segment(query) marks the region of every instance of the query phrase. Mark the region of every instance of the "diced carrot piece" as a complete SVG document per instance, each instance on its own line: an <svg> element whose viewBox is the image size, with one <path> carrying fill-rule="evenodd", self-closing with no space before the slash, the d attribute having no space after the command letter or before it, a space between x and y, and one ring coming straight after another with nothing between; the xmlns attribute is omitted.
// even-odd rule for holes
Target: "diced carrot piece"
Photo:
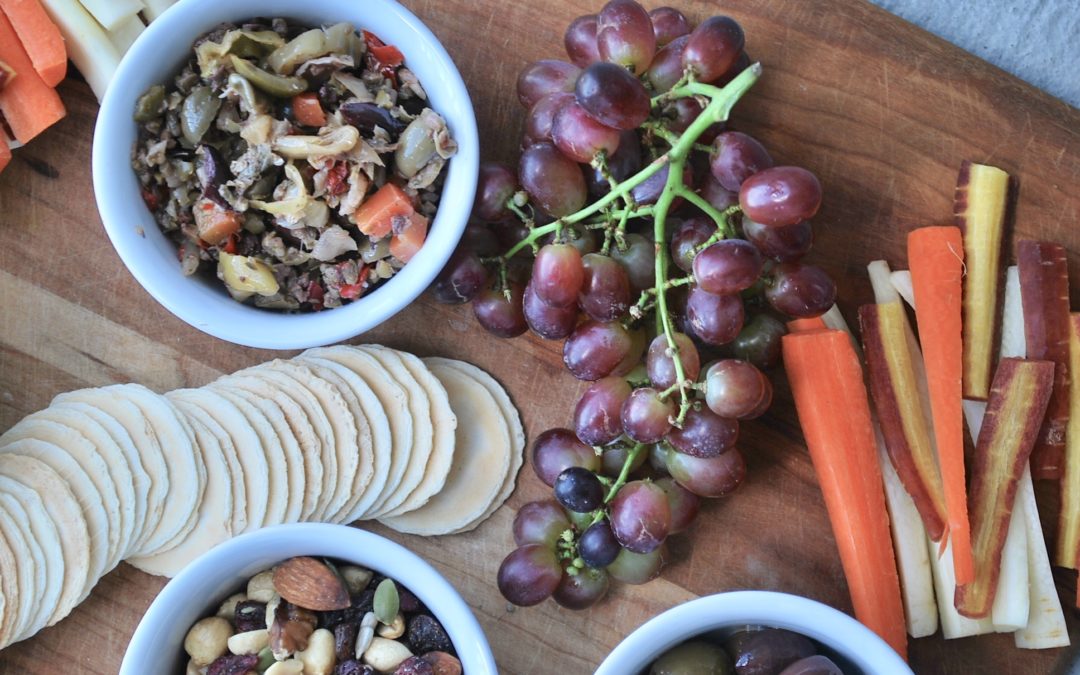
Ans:
<svg viewBox="0 0 1080 675"><path fill-rule="evenodd" d="M292 101L294 117L301 124L305 126L321 128L326 124L326 116L316 93L309 92L292 97Z"/></svg>
<svg viewBox="0 0 1080 675"><path fill-rule="evenodd" d="M408 216L414 212L412 202L406 193L399 187L391 183L387 183L363 202L353 215L353 220L361 232L374 239L381 239L391 233L392 219L396 216Z"/></svg>
<svg viewBox="0 0 1080 675"><path fill-rule="evenodd" d="M46 85L55 88L66 76L68 58L63 38L58 27L50 18L39 0L0 0L0 9L7 16L32 63L34 68Z"/></svg>
<svg viewBox="0 0 1080 675"><path fill-rule="evenodd" d="M193 215L199 238L207 244L214 246L222 246L226 248L231 244L235 246L230 238L242 229L243 217L237 212L223 207L208 199L200 199L193 207Z"/></svg>
<svg viewBox="0 0 1080 675"><path fill-rule="evenodd" d="M66 111L56 91L45 83L35 70L29 57L20 44L13 27L4 14L0 12L0 58L15 70L17 76L0 91L0 111L6 119L17 141L26 143L63 117Z"/></svg>
<svg viewBox="0 0 1080 675"><path fill-rule="evenodd" d="M399 232L392 236L389 248L391 255L406 263L420 250L426 238L428 227L428 219L422 215L414 212L408 216L407 225Z"/></svg>
<svg viewBox="0 0 1080 675"><path fill-rule="evenodd" d="M797 318L787 323L787 328L789 333L797 333L828 328L822 318L819 316L811 318Z"/></svg>
<svg viewBox="0 0 1080 675"><path fill-rule="evenodd" d="M4 136L0 133L0 172L9 164L12 157L11 151Z"/></svg>
<svg viewBox="0 0 1080 675"><path fill-rule="evenodd" d="M16 76L14 69L0 59L0 91Z"/></svg>

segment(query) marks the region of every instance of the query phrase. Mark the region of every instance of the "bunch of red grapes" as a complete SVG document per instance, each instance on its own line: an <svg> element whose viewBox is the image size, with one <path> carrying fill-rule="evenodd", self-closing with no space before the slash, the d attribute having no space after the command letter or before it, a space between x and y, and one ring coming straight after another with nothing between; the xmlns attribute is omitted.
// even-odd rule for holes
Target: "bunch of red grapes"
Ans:
<svg viewBox="0 0 1080 675"><path fill-rule="evenodd" d="M518 98L528 111L518 172L494 163L481 166L474 223L432 289L438 300L450 303L472 302L478 322L495 336L514 337L530 330L545 339L563 339L564 364L576 378L592 382L574 410L573 429L549 429L533 441L532 464L538 476L554 490L554 499L525 504L512 526L517 548L501 564L497 584L508 601L526 607L552 596L560 605L581 610L605 596L611 579L641 584L657 576L664 561L665 538L687 528L699 512L699 498L726 496L743 482L747 467L736 445L740 421L760 416L772 402L772 387L763 371L778 362L785 317L817 317L833 305L836 286L821 269L800 262L813 243L810 219L821 205L819 180L803 168L777 165L756 139L724 126L730 109L762 72L746 55L742 27L728 16L713 16L693 28L681 12L667 6L648 12L634 0L612 0L596 15L578 17L565 32L565 47L571 61L543 60L527 65L517 81Z"/></svg>

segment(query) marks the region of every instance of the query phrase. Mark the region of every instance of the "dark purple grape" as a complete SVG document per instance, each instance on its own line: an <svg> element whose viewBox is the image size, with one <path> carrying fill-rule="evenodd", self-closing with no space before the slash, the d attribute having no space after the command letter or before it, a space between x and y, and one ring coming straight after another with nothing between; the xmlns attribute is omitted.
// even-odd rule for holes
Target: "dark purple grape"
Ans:
<svg viewBox="0 0 1080 675"><path fill-rule="evenodd" d="M529 109L541 98L555 92L572 92L576 81L581 71L578 67L565 61L550 59L545 59L528 64L520 73L517 82L517 92L519 101L524 108Z"/></svg>
<svg viewBox="0 0 1080 675"><path fill-rule="evenodd" d="M551 130L552 139L557 148L566 156L579 163L588 164L601 152L606 156L612 154L617 150L620 139L619 131L598 121L588 114L578 102L572 102L565 105L557 111L553 119Z"/></svg>
<svg viewBox="0 0 1080 675"><path fill-rule="evenodd" d="M568 244L549 244L540 248L536 256L532 271L532 285L537 298L551 306L560 307L569 307L575 304L581 290L585 274L582 259L577 249Z"/></svg>
<svg viewBox="0 0 1080 675"><path fill-rule="evenodd" d="M593 231L585 229L583 230L575 230L571 229L563 232L562 241L567 244L574 247L582 257L599 250L599 245L596 237Z"/></svg>
<svg viewBox="0 0 1080 675"><path fill-rule="evenodd" d="M683 58L684 66L692 69L699 81L711 81L725 74L737 60L744 47L745 39L742 29L734 19L726 16L714 16L705 20L692 31Z"/></svg>
<svg viewBox="0 0 1080 675"><path fill-rule="evenodd" d="M543 142L532 145L525 149L520 159L519 168L520 183L539 207L548 214L556 218L568 215L582 208L585 204L587 196L584 176L578 164L564 155L551 143Z"/></svg>
<svg viewBox="0 0 1080 675"><path fill-rule="evenodd" d="M558 586L563 574L553 549L541 544L528 544L513 551L503 560L498 571L497 582L500 591L506 600L518 606L530 606L538 604L550 596Z"/></svg>
<svg viewBox="0 0 1080 675"><path fill-rule="evenodd" d="M587 446L601 446L613 442L622 435L621 414L622 405L631 393L630 385L621 377L613 376L597 380L588 387L576 405L574 415L574 430L579 440Z"/></svg>
<svg viewBox="0 0 1080 675"><path fill-rule="evenodd" d="M672 427L670 419L675 415L676 409L671 399L661 399L657 390L650 387L635 389L623 404L621 415L623 429L630 438L640 443L653 443L661 440Z"/></svg>
<svg viewBox="0 0 1080 675"><path fill-rule="evenodd" d="M573 375L579 379L592 381L605 377L625 368L627 373L626 361L634 355L635 347L634 338L628 330L617 322L603 323L590 320L578 325L564 343L563 356L564 363Z"/></svg>
<svg viewBox="0 0 1080 675"><path fill-rule="evenodd" d="M657 45L663 46L682 36L688 35L691 30L690 23L684 14L677 9L667 6L663 6L650 11L649 15L652 22Z"/></svg>
<svg viewBox="0 0 1080 675"><path fill-rule="evenodd" d="M570 467L561 472L557 478L553 487L555 497L562 506L571 511L582 513L595 511L603 505L604 497L604 488L594 472L580 467Z"/></svg>
<svg viewBox="0 0 1080 675"><path fill-rule="evenodd" d="M814 174L800 167L779 166L763 170L747 178L740 187L739 202L745 216L765 226L789 225L812 218L820 207L822 196L821 186Z"/></svg>
<svg viewBox="0 0 1080 675"><path fill-rule="evenodd" d="M597 15L589 14L577 18L569 24L564 36L564 47L571 61L580 68L585 68L591 64L601 60L597 42Z"/></svg>
<svg viewBox="0 0 1080 675"><path fill-rule="evenodd" d="M485 224L473 222L467 225L459 247L470 250L480 257L489 257L500 253L500 242L490 227Z"/></svg>
<svg viewBox="0 0 1080 675"><path fill-rule="evenodd" d="M557 428L543 432L534 440L532 459L533 467L538 477L547 485L553 486L558 476L566 469L572 467L580 467L590 471L599 471L601 467L600 457L589 446L582 443L574 433L567 429Z"/></svg>
<svg viewBox="0 0 1080 675"><path fill-rule="evenodd" d="M612 563L619 554L621 547L607 520L600 520L587 528L581 535L578 542L578 554L587 565L594 568L603 568Z"/></svg>
<svg viewBox="0 0 1080 675"><path fill-rule="evenodd" d="M622 130L634 130L648 117L650 110L650 97L641 81L620 65L601 61L592 64L583 71L575 86L575 96L577 103L594 118L607 126Z"/></svg>
<svg viewBox="0 0 1080 675"><path fill-rule="evenodd" d="M808 253L813 243L813 230L809 221L804 220L790 225L770 226L764 225L744 217L742 223L744 236L765 256L779 262L796 262Z"/></svg>
<svg viewBox="0 0 1080 675"><path fill-rule="evenodd" d="M526 116L525 127L525 143L526 147L535 143L552 141L552 125L555 114L564 106L574 101L574 94L566 92L556 92L543 97L530 108Z"/></svg>
<svg viewBox="0 0 1080 675"><path fill-rule="evenodd" d="M515 545L520 546L531 544L540 544L553 549L564 531L570 529L571 525L560 505L552 500L528 502L519 509L514 519L512 529Z"/></svg>
<svg viewBox="0 0 1080 675"><path fill-rule="evenodd" d="M478 178L476 197L473 210L477 218L489 222L497 222L512 217L512 213L506 206L507 202L514 196L518 189L517 179L511 168L502 164L491 162L483 162L480 166Z"/></svg>
<svg viewBox="0 0 1080 675"><path fill-rule="evenodd" d="M629 233L624 236L625 250L620 249L616 243L611 246L610 255L625 269L630 285L632 294L640 294L644 289L652 288L655 284L655 247L651 240L635 233Z"/></svg>
<svg viewBox="0 0 1080 675"><path fill-rule="evenodd" d="M674 428L665 436L665 440L677 451L696 457L709 458L718 456L732 449L738 437L739 425L736 420L718 416L707 408L697 409L691 408L685 417L681 428Z"/></svg>
<svg viewBox="0 0 1080 675"><path fill-rule="evenodd" d="M619 146L615 153L607 158L607 171L616 181L620 182L640 171L642 158L640 141L635 131L626 131L620 133ZM600 197L606 194L611 188L605 175L599 168L590 166L586 171L586 177L589 193L595 197Z"/></svg>
<svg viewBox="0 0 1080 675"><path fill-rule="evenodd" d="M827 311L834 304L836 296L836 286L830 277L818 267L796 263L787 263L775 267L773 280L766 287L766 299L773 308L782 313L797 318L809 318L819 316Z"/></svg>
<svg viewBox="0 0 1080 675"><path fill-rule="evenodd" d="M552 596L556 603L571 610L584 610L595 604L605 596L610 584L609 574L603 569L586 569L579 570L574 576L566 573Z"/></svg>
<svg viewBox="0 0 1080 675"><path fill-rule="evenodd" d="M656 40L651 19L643 7L634 0L611 0L602 9L598 15L597 26L597 41L600 55L605 61L625 67L638 74L643 73L653 59L656 49Z"/></svg>
<svg viewBox="0 0 1080 675"><path fill-rule="evenodd" d="M842 670L832 660L825 656L818 654L802 658L792 663L780 671L779 675L844 675Z"/></svg>
<svg viewBox="0 0 1080 675"><path fill-rule="evenodd" d="M647 336L645 332L642 328L627 329L630 342L629 349L624 357L612 372L613 375L625 376L634 370L642 362L647 345Z"/></svg>
<svg viewBox="0 0 1080 675"><path fill-rule="evenodd" d="M670 165L664 165L661 169L631 189L631 195L634 201L640 205L654 204L659 200L668 178ZM691 166L688 162L684 167L683 183L687 185L693 184L693 179ZM672 210L676 209L681 202L681 198L677 197L672 204Z"/></svg>
<svg viewBox="0 0 1080 675"><path fill-rule="evenodd" d="M752 59L744 49L739 55L734 62L723 75L711 82L718 86L724 86L730 82L752 64Z"/></svg>
<svg viewBox="0 0 1080 675"><path fill-rule="evenodd" d="M528 327L523 314L522 305L523 288L520 284L510 283L511 297L509 302L501 290L488 289L480 294L473 303L474 313L481 326L491 333L499 337L510 338L520 335L526 331Z"/></svg>
<svg viewBox="0 0 1080 675"><path fill-rule="evenodd" d="M684 74L682 55L689 38L687 35L678 37L658 51L647 72L646 76L655 93L663 93L669 91L680 81ZM698 115L703 108L698 104Z"/></svg>
<svg viewBox="0 0 1080 675"><path fill-rule="evenodd" d="M709 293L694 285L690 291L687 301L687 322L696 337L709 344L716 345L723 345L734 340L742 329L744 318L744 309L742 299L737 295L717 295Z"/></svg>
<svg viewBox="0 0 1080 675"><path fill-rule="evenodd" d="M723 188L716 179L712 176L711 171L706 173L699 191L699 194L715 208L720 211L724 211L729 208L738 204L738 193Z"/></svg>
<svg viewBox="0 0 1080 675"><path fill-rule="evenodd" d="M513 247L530 234L527 226L515 219L513 219L491 225L490 230L496 241L496 253L500 253ZM531 247L525 246L515 254L515 259L532 258Z"/></svg>
<svg viewBox="0 0 1080 675"><path fill-rule="evenodd" d="M768 314L758 314L749 320L732 343L732 351L735 357L749 362L761 369L768 369L773 367L779 362L781 353L781 338L787 331L783 323Z"/></svg>
<svg viewBox="0 0 1080 675"><path fill-rule="evenodd" d="M692 524L700 509L700 500L698 496L682 487L671 476L657 479L656 483L664 492L668 499L671 515L671 525L668 534L673 534L684 531Z"/></svg>
<svg viewBox="0 0 1080 675"><path fill-rule="evenodd" d="M667 127L671 132L681 133L687 129L700 115L704 111L704 107L696 98L683 97L671 102L664 110L664 116L668 118ZM700 138L700 142L705 143L706 136L714 136L720 133L724 127L724 123L717 123L707 128Z"/></svg>
<svg viewBox="0 0 1080 675"><path fill-rule="evenodd" d="M750 363L736 359L724 359L713 364L706 373L706 401L709 409L723 418L747 419L766 410L772 399L772 385L763 373Z"/></svg>
<svg viewBox="0 0 1080 675"><path fill-rule="evenodd" d="M666 466L667 460L667 453L672 451L664 442L651 444L649 455L649 463L652 469L663 475L667 475L667 470Z"/></svg>
<svg viewBox="0 0 1080 675"><path fill-rule="evenodd" d="M578 316L578 308L573 305L566 307L557 307L547 304L536 295L533 289L533 284L531 280L525 287L523 298L523 314L530 329L543 339L552 340L563 339L571 333L576 325Z"/></svg>
<svg viewBox="0 0 1080 675"><path fill-rule="evenodd" d="M584 313L594 320L602 322L613 321L626 313L631 299L631 291L629 278L625 269L613 258L596 253L591 253L581 258L584 271L584 278L578 298L578 304Z"/></svg>
<svg viewBox="0 0 1080 675"><path fill-rule="evenodd" d="M631 447L621 444L617 444L605 448L601 457L602 465L602 473L607 476L616 477L620 474L630 455ZM629 473L632 474L643 465L647 459L646 453L642 452L635 456L629 467Z"/></svg>
<svg viewBox="0 0 1080 675"><path fill-rule="evenodd" d="M436 301L445 304L459 304L471 301L483 290L488 281L488 273L478 256L468 249L459 247L436 278L431 287L432 294Z"/></svg>
<svg viewBox="0 0 1080 675"><path fill-rule="evenodd" d="M671 522L670 508L665 492L654 483L646 481L632 481L624 485L612 501L610 507L610 517L611 527L620 544L627 550L637 553L647 553L657 549L667 537Z"/></svg>
<svg viewBox="0 0 1080 675"><path fill-rule="evenodd" d="M622 549L614 562L607 567L607 571L612 578L624 583L637 585L645 583L658 577L666 559L666 547L662 546L652 551L644 554L635 553L627 549Z"/></svg>
<svg viewBox="0 0 1080 675"><path fill-rule="evenodd" d="M738 652L733 654L735 662L735 672L753 674L777 673L786 667L804 658L814 655L817 651L813 643L803 635L782 629L767 628L762 630L751 632L744 640L740 640Z"/></svg>
<svg viewBox="0 0 1080 675"><path fill-rule="evenodd" d="M350 100L340 105L339 110L344 121L355 128L366 138L370 138L375 128L380 127L388 132L391 139L395 139L405 129L405 125L402 121L390 114L389 110L372 102L361 102L357 100Z"/></svg>
<svg viewBox="0 0 1080 675"><path fill-rule="evenodd" d="M758 280L763 268L763 260L758 250L750 242L740 239L726 239L712 244L697 254L693 262L693 274L698 286L704 291L718 295L725 295L738 293L750 287Z"/></svg>
<svg viewBox="0 0 1080 675"><path fill-rule="evenodd" d="M696 249L709 239L716 231L716 226L709 218L702 216L696 216L684 220L675 231L671 243L671 257L676 266L685 272L690 273L693 269L693 260L696 254Z"/></svg>
<svg viewBox="0 0 1080 675"><path fill-rule="evenodd" d="M649 378L653 386L661 390L667 389L677 383L677 378L674 360L669 354L669 344L665 334L660 334L654 338L649 347L646 359L646 367ZM691 381L696 381L700 372L700 356L696 347L688 336L682 333L674 333L673 338L676 345L685 378Z"/></svg>
<svg viewBox="0 0 1080 675"><path fill-rule="evenodd" d="M724 496L735 490L745 480L746 470L745 461L740 451L734 448L716 457L708 458L694 457L681 452L670 452L668 456L668 471L678 484L698 496L712 498Z"/></svg>
<svg viewBox="0 0 1080 675"><path fill-rule="evenodd" d="M755 139L738 131L728 131L718 135L713 142L710 157L710 168L712 174L724 189L738 191L743 182L752 175L773 166L773 161L767 150Z"/></svg>

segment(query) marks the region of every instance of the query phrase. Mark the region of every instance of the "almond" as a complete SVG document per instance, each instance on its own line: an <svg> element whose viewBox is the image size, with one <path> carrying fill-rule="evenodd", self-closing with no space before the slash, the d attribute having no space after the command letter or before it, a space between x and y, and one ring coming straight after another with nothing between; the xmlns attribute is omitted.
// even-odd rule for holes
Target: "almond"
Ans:
<svg viewBox="0 0 1080 675"><path fill-rule="evenodd" d="M350 605L351 600L345 585L337 574L328 566L322 562L310 557L293 557L276 568L273 575L273 585L278 594L287 601L303 608L314 611L326 611L347 609Z"/></svg>

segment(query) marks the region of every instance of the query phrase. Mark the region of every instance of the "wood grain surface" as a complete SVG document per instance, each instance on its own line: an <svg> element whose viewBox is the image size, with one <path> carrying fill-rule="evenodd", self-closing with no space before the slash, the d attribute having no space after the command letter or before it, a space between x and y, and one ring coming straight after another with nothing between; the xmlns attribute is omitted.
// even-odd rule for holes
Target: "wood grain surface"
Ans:
<svg viewBox="0 0 1080 675"><path fill-rule="evenodd" d="M727 12L744 24L751 56L763 63L766 75L736 110L735 124L760 138L779 162L805 165L821 178L827 197L816 223L813 259L838 279L840 306L848 317L872 297L863 266L876 257L903 265L905 233L915 226L949 222L956 170L963 158L1000 165L1021 181L1016 235L1057 240L1068 247L1074 293L1080 285L1080 112L862 1L751 0L723 4L681 0L677 4L694 19ZM16 154L0 183L0 431L47 404L60 391L132 380L160 391L205 383L219 375L284 354L232 346L190 328L155 303L126 271L106 238L94 207L90 171L90 144L97 105L85 84L71 79L60 87L69 117ZM511 611L493 584L500 559L512 548L510 525L516 507L550 493L526 465L510 503L473 533L436 539L401 536L373 527L430 559L460 590L484 626L503 673L589 673L622 638L648 618L691 597L734 589L769 589L801 594L852 612L837 551L782 373L777 372L777 401L768 415L743 427L741 444L751 469L744 487L728 499L708 501L691 532L672 538L673 561L661 579L640 587L618 585L603 605L579 614L549 604ZM562 30L577 15L600 6L575 2L503 3L490 0L406 0L407 5L441 38L465 77L477 111L485 158L514 161L523 115L513 92L517 72L526 62L544 57L562 58ZM501 341L479 330L468 307L445 307L423 298L382 327L354 341L380 342L421 354L466 358L491 371L507 386L523 414L530 436L570 421L571 403L582 388L562 367L560 346L529 337ZM116 673L131 633L164 581L122 564L64 622L0 653L0 673ZM1077 650L1026 651L1015 649L1011 636L995 635L945 642L938 636L911 642L911 664L917 673L1065 673ZM1075 596L1075 575L1060 574L1059 586L1066 608ZM1072 608L1066 610L1074 643L1080 639L1080 622ZM1041 485L1049 509L1054 491Z"/></svg>

